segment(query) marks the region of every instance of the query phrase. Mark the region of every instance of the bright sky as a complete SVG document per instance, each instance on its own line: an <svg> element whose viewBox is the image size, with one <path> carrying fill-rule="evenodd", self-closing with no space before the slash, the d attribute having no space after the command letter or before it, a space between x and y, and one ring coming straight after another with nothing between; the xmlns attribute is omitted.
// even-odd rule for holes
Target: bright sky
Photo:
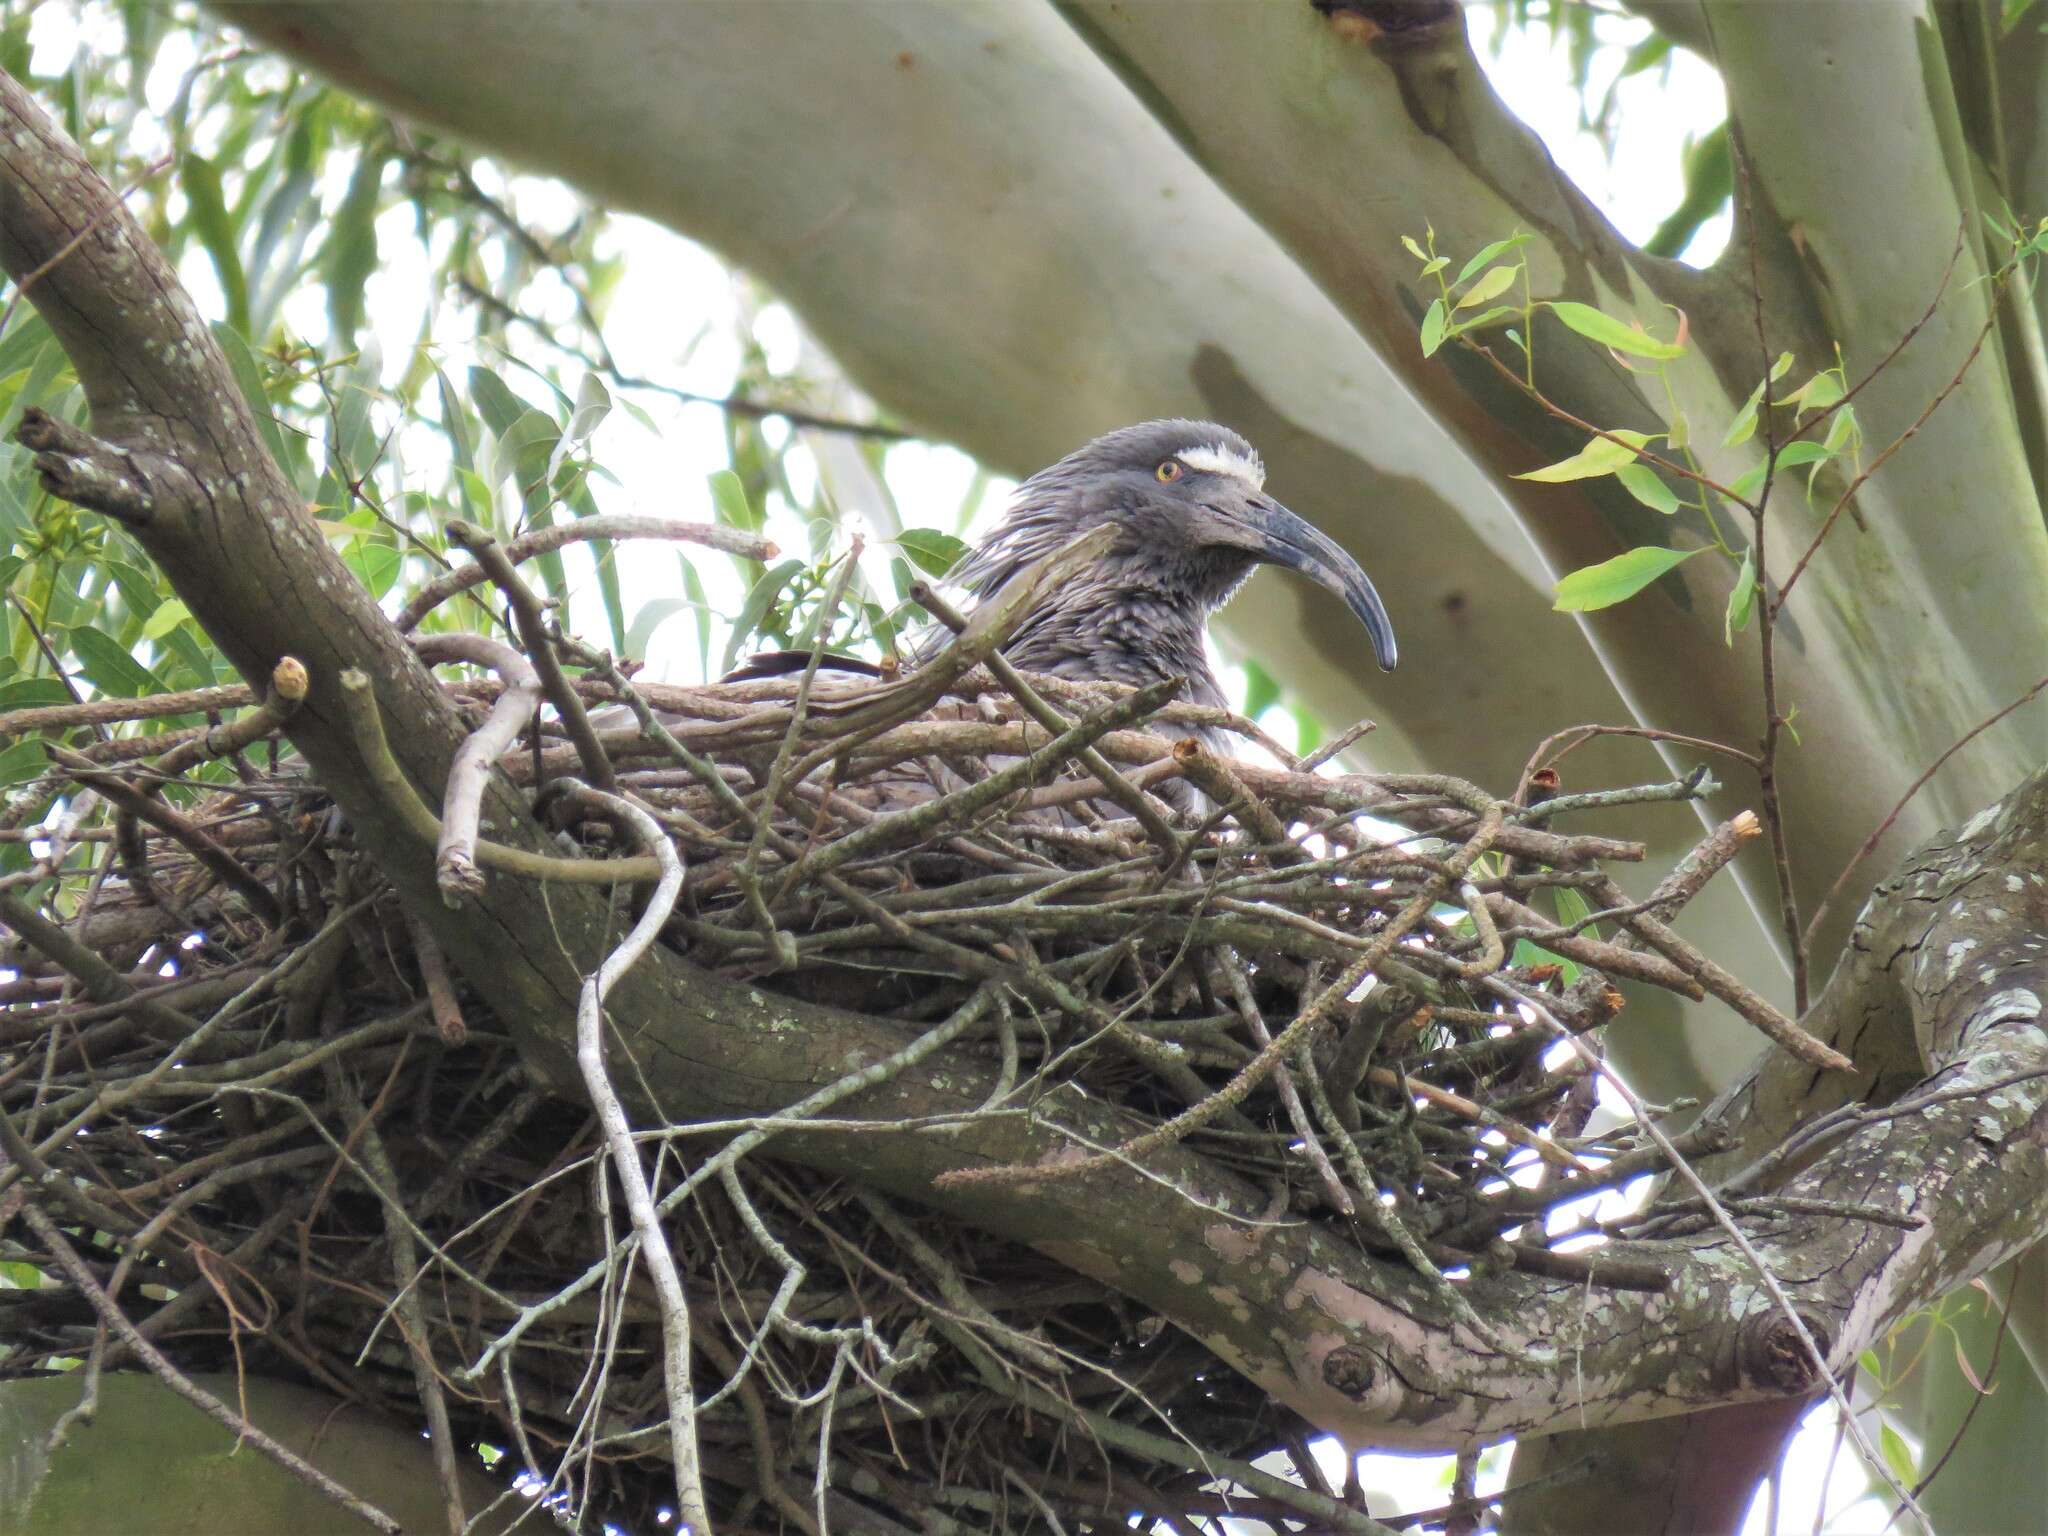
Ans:
<svg viewBox="0 0 2048 1536"><path fill-rule="evenodd" d="M1718 79L1706 65L1684 53L1619 84L1613 151L1580 125L1581 95L1570 82L1564 43L1539 26L1507 35L1494 57L1495 9L1481 4L1468 12L1475 44L1501 96L1540 134L1559 163L1632 240L1647 238L1677 201L1682 149L1719 122L1725 112ZM608 248L624 259L625 273L611 300L606 331L622 369L714 397L733 390L740 360L732 335L747 328L777 372L814 357L794 316L692 242L647 221L617 216L609 225ZM726 461L717 409L649 394L636 399L655 422L651 431L616 409L597 431L594 455L618 480L593 486L601 510L711 520L706 478ZM1836 1455L1833 1410L1811 1414L1787 1458L1779 1530L1812 1531L1828 1465L1828 1531L1880 1533L1887 1513L1849 1454ZM390 208L379 225L381 265L367 287L367 311L388 383L403 371L427 302L430 256L417 242L410 208ZM958 527L977 466L950 448L906 443L886 455L886 487L905 525ZM1449 1497L1450 1457L1365 1457L1376 1514L1428 1507ZM620 561L627 615L680 591L673 551L656 547ZM81 38L78 11L47 4L35 12L30 33L38 72L61 71ZM559 223L573 206L573 193L551 180L519 176L508 183L486 182L531 221ZM654 674L684 681L698 672L696 619L685 614L666 621L649 650ZM1598 22L1605 48L1596 58L1589 101L1599 102L1629 46L1649 33L1643 22L1604 15ZM183 34L175 34L150 76L149 102L160 114L194 56ZM792 554L810 549L810 531L793 507L777 498L769 507L769 534ZM328 329L320 297L305 293L285 308L286 325L316 342ZM210 265L195 249L181 270L204 311L217 316L222 308ZM714 611L733 612L742 594L721 561L700 564ZM496 362L475 348L473 335L442 336L441 361L455 378L473 361ZM788 464L798 503L807 502L820 468L809 448L798 446ZM1698 264L1712 259L1729 235L1725 215L1704 227L1685 256ZM599 636L605 628L585 563L585 601L571 611L575 626ZM400 447L423 468L445 451L443 440L428 432ZM1482 1462L1481 1489L1501 1486L1507 1458L1498 1448ZM999 480L989 483L979 509L999 507L1010 486ZM1234 701L1243 699L1244 672L1235 666L1222 669ZM1263 723L1287 741L1294 720L1276 710ZM710 638L714 667L725 642L724 625L713 617ZM1328 1471L1341 1481L1343 1452L1324 1441ZM878 591L887 591L883 551L867 569ZM144 141L161 123L144 120L135 148L143 154L162 150ZM1744 1536L1765 1536L1761 1494ZM558 320L574 313L566 289L553 297ZM344 161L329 170L344 180L351 167Z"/></svg>

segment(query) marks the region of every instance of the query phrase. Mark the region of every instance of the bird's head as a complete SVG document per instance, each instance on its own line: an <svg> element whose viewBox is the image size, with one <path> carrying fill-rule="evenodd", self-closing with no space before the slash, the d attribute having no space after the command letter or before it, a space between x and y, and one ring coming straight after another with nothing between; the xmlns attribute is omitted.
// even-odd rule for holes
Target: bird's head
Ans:
<svg viewBox="0 0 2048 1536"><path fill-rule="evenodd" d="M1370 636L1380 667L1392 671L1398 657L1395 637L1384 606L1369 579L1348 552L1264 492L1264 469L1257 454L1239 433L1212 423L1174 419L1143 423L1110 432L1021 483L1005 518L972 561L954 575L985 594L996 590L1012 572L1108 520L1123 532L1110 557L1119 581L1189 607L1198 624L1262 563L1281 565L1304 575L1341 596Z"/></svg>

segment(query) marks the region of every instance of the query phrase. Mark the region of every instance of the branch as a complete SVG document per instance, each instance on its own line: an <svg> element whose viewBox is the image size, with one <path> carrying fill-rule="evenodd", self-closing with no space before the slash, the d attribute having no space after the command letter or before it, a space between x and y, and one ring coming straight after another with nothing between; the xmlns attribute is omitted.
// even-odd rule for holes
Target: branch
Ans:
<svg viewBox="0 0 2048 1536"><path fill-rule="evenodd" d="M55 1224L31 1203L21 1207L21 1216L105 1324L112 1329L149 1369L181 1396L299 1480L387 1536L403 1536L399 1522L356 1495L245 1419L186 1377L145 1338L106 1293Z"/></svg>
<svg viewBox="0 0 2048 1536"><path fill-rule="evenodd" d="M710 1531L697 1443L695 1400L690 1378L691 1339L688 1303L632 1135L631 1124L606 1071L603 1035L603 1004L621 976L647 955L672 913L683 882L683 863L658 822L642 808L625 798L574 785L570 795L625 822L662 867L661 879L633 928L584 984L577 1008L577 1061L589 1097L596 1110L607 1148L625 1196L642 1257L653 1280L662 1315L664 1363L671 1457L674 1462L679 1520L692 1532Z"/></svg>
<svg viewBox="0 0 2048 1536"><path fill-rule="evenodd" d="M773 559L779 553L776 545L762 536L736 529L628 514L605 514L552 525L523 535L500 546L505 558L513 565L577 542L648 538L699 543L732 554L763 561ZM401 633L414 629L425 616L447 599L492 579L483 565L476 563L450 570L421 587L405 604L394 621Z"/></svg>

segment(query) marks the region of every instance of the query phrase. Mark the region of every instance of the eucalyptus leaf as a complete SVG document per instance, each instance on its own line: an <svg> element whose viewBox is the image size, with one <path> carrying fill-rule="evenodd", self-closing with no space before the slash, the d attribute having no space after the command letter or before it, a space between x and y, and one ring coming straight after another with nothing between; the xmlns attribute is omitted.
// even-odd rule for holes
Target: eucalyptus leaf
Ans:
<svg viewBox="0 0 2048 1536"><path fill-rule="evenodd" d="M1735 634L1745 630L1753 612L1756 587L1754 549L1745 549L1734 588L1731 592L1724 621L1724 641L1732 647Z"/></svg>
<svg viewBox="0 0 2048 1536"><path fill-rule="evenodd" d="M792 558L781 562L767 570L754 584L735 619L721 662L721 672L730 671L736 666L741 648L756 634L782 591L804 568L804 562Z"/></svg>
<svg viewBox="0 0 2048 1536"><path fill-rule="evenodd" d="M1598 343L1620 351L1657 360L1669 360L1683 355L1685 348L1674 344L1662 342L1621 320L1591 306L1571 301L1552 301L1547 306L1568 328Z"/></svg>
<svg viewBox="0 0 2048 1536"><path fill-rule="evenodd" d="M1497 297L1513 284L1518 269L1510 266L1497 266L1487 271L1457 300L1456 307L1462 309L1479 306Z"/></svg>
<svg viewBox="0 0 2048 1536"><path fill-rule="evenodd" d="M234 227L223 200L220 173L213 163L200 155L187 153L180 164L180 184L186 195L192 227L212 263L226 299L228 325L246 336L249 324L249 307L246 275L237 252Z"/></svg>
<svg viewBox="0 0 2048 1536"><path fill-rule="evenodd" d="M134 659L127 650L97 627L87 625L71 629L67 636L73 654L78 658L80 670L102 694L114 697L139 697L168 690L152 671Z"/></svg>
<svg viewBox="0 0 2048 1536"><path fill-rule="evenodd" d="M1439 348L1444 338L1446 323L1446 314L1443 300L1439 298L1431 301L1422 321L1420 339L1422 353L1424 357L1432 356Z"/></svg>
<svg viewBox="0 0 2048 1536"><path fill-rule="evenodd" d="M1454 281L1453 286L1462 285L1504 253L1521 247L1530 241L1531 235L1524 231L1506 238L1492 242L1475 254L1463 267ZM1510 267L1505 269L1512 277L1518 268Z"/></svg>
<svg viewBox="0 0 2048 1536"><path fill-rule="evenodd" d="M1571 572L1557 583L1553 607L1558 611L1573 612L1594 611L1622 602L1702 550L1679 551L1659 546L1642 546L1600 563Z"/></svg>
<svg viewBox="0 0 2048 1536"><path fill-rule="evenodd" d="M931 576L943 578L969 549L964 541L950 534L931 529L907 529L893 541L923 570Z"/></svg>
<svg viewBox="0 0 2048 1536"><path fill-rule="evenodd" d="M1653 435L1634 431L1617 430L1611 437L1594 438L1578 453L1567 459L1514 477L1518 479L1547 483L1560 483L1607 475L1634 461Z"/></svg>
<svg viewBox="0 0 2048 1536"><path fill-rule="evenodd" d="M1655 471L1648 466L1637 463L1622 466L1614 472L1617 479L1638 502L1666 515L1675 514L1680 504L1678 497Z"/></svg>

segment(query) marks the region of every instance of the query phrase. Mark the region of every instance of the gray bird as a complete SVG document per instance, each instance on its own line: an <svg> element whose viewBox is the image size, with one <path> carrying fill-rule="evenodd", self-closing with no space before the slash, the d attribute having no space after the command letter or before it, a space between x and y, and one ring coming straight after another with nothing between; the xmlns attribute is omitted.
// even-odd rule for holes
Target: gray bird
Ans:
<svg viewBox="0 0 2048 1536"><path fill-rule="evenodd" d="M1098 565L1058 590L1018 628L1002 650L1013 665L1072 679L1139 685L1184 674L1191 702L1221 707L1227 702L1207 659L1206 623L1262 562L1289 567L1340 595L1366 629L1381 669L1393 670L1398 650L1386 609L1368 578L1348 552L1263 492L1264 465L1244 437L1218 424L1171 418L1129 426L1104 435L1020 483L999 525L951 571L947 581L978 601L992 597L1017 573L1106 521L1123 533ZM757 657L732 677L756 677L803 667L807 654L777 652ZM912 648L912 664L928 659L946 640L946 630L928 630Z"/></svg>

